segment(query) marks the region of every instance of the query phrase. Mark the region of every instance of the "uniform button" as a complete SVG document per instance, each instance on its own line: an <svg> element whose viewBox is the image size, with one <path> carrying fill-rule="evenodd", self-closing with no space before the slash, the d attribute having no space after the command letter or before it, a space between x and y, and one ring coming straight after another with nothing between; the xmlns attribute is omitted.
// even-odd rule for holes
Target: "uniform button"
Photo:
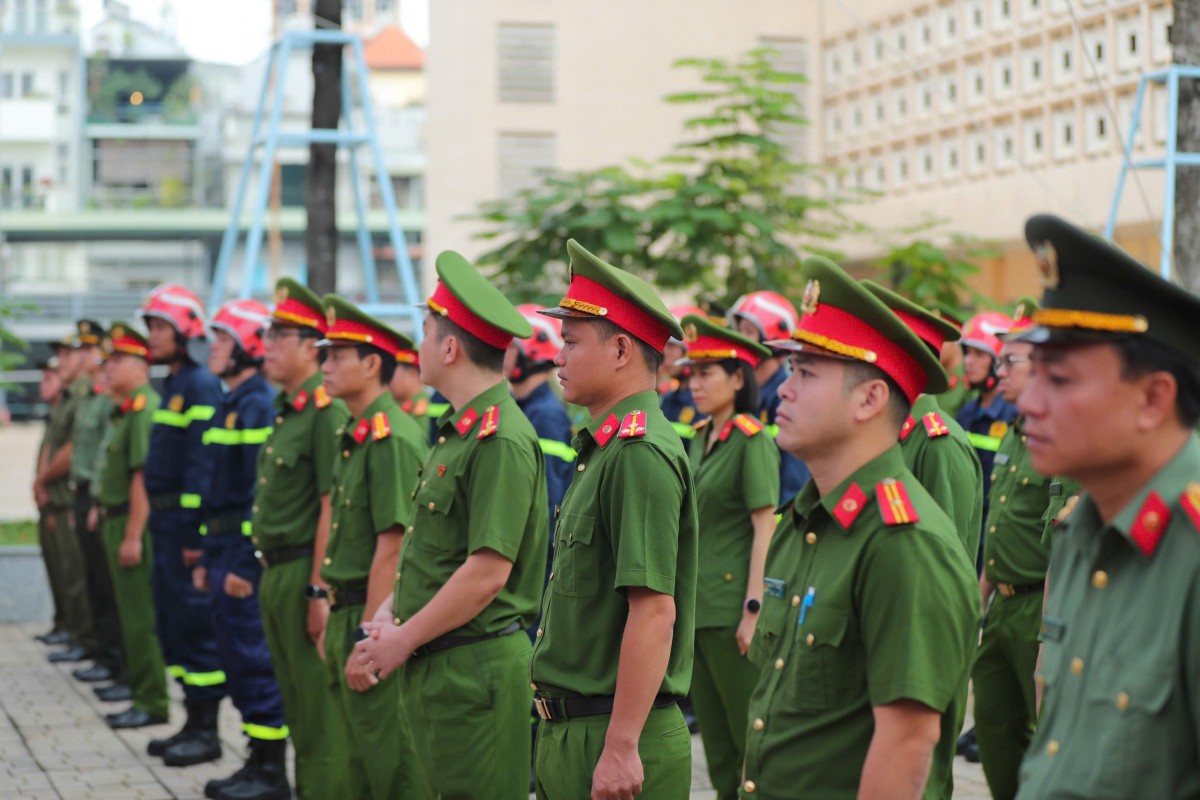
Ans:
<svg viewBox="0 0 1200 800"><path fill-rule="evenodd" d="M352 499L348 498L344 501L344 506L349 507L351 504L351 500Z"/></svg>
<svg viewBox="0 0 1200 800"><path fill-rule="evenodd" d="M278 415L275 419L275 424L278 425L283 423L283 417Z"/></svg>
<svg viewBox="0 0 1200 800"><path fill-rule="evenodd" d="M798 607L801 602L801 597L798 595L794 595L790 604L794 607Z"/></svg>
<svg viewBox="0 0 1200 800"><path fill-rule="evenodd" d="M733 575L730 573L726 573L724 577L725 581L730 583L733 579Z"/></svg>
<svg viewBox="0 0 1200 800"><path fill-rule="evenodd" d="M1046 752L1049 756L1053 756L1057 754L1060 750L1060 743L1056 740L1051 740L1046 747Z"/></svg>
<svg viewBox="0 0 1200 800"><path fill-rule="evenodd" d="M585 469L586 464L580 463L577 467L577 471L582 473Z"/></svg>
<svg viewBox="0 0 1200 800"><path fill-rule="evenodd" d="M1000 504L1001 503L1005 503L1007 499L1006 495L1001 495L999 499Z"/></svg>
<svg viewBox="0 0 1200 800"><path fill-rule="evenodd" d="M554 576L554 574L552 570L549 574L548 579L550 581L552 581Z"/></svg>
<svg viewBox="0 0 1200 800"><path fill-rule="evenodd" d="M427 480L422 480L421 484L422 488L428 487L427 486Z"/></svg>
<svg viewBox="0 0 1200 800"><path fill-rule="evenodd" d="M1022 485L1028 485L1029 481L1028 477L1022 479Z"/></svg>
<svg viewBox="0 0 1200 800"><path fill-rule="evenodd" d="M273 454L273 447L269 446L265 449L268 455Z"/></svg>
<svg viewBox="0 0 1200 800"><path fill-rule="evenodd" d="M1093 586L1098 589L1104 589L1108 584L1108 576L1106 572L1102 570L1098 570L1093 572L1091 580Z"/></svg>
<svg viewBox="0 0 1200 800"><path fill-rule="evenodd" d="M252 537L252 542L255 546L259 546L259 541L258 537Z"/></svg>
<svg viewBox="0 0 1200 800"><path fill-rule="evenodd" d="M783 667L785 662L783 658L778 658L775 662L775 669L780 671Z"/></svg>
<svg viewBox="0 0 1200 800"><path fill-rule="evenodd" d="M335 522L333 523L332 524L332 528L333 530L337 530L339 526L339 522Z"/></svg>
<svg viewBox="0 0 1200 800"><path fill-rule="evenodd" d="M1071 672L1076 675L1081 674L1084 668L1084 661L1080 658L1077 657L1072 659L1070 666Z"/></svg>
<svg viewBox="0 0 1200 800"><path fill-rule="evenodd" d="M988 566L995 566L995 559L989 559L988 564Z"/></svg>
<svg viewBox="0 0 1200 800"><path fill-rule="evenodd" d="M436 506L435 502L431 501L430 501L427 506L428 510L430 511L434 511L436 507Z"/></svg>
<svg viewBox="0 0 1200 800"><path fill-rule="evenodd" d="M252 505L252 512L254 513L258 513L259 509L258 505L254 505L253 507Z"/></svg>
<svg viewBox="0 0 1200 800"><path fill-rule="evenodd" d="M537 691L537 687L536 683L531 682L530 685L531 690Z"/></svg>
<svg viewBox="0 0 1200 800"><path fill-rule="evenodd" d="M543 636L543 632L544 632L542 628L538 628L536 632L536 637L540 638L541 637Z"/></svg>
<svg viewBox="0 0 1200 800"><path fill-rule="evenodd" d="M998 528L994 525L989 527L989 533L995 533L997 529Z"/></svg>
<svg viewBox="0 0 1200 800"><path fill-rule="evenodd" d="M753 726L756 731L760 731L764 729L766 723L760 718L754 720Z"/></svg>
<svg viewBox="0 0 1200 800"><path fill-rule="evenodd" d="M1027 435L1022 435L1021 437L1021 441L1022 443L1026 443L1027 441Z"/></svg>
<svg viewBox="0 0 1200 800"><path fill-rule="evenodd" d="M343 450L342 454L343 458L348 458L350 454L349 450Z"/></svg>
<svg viewBox="0 0 1200 800"><path fill-rule="evenodd" d="M265 477L261 477L259 481L260 485L264 485L267 483L267 479Z"/></svg>
<svg viewBox="0 0 1200 800"><path fill-rule="evenodd" d="M398 617L394 617L393 621L394 625L398 626L402 624L402 620Z"/></svg>
<svg viewBox="0 0 1200 800"><path fill-rule="evenodd" d="M1016 465L1014 465L1010 467L1010 473L1015 473L1017 469Z"/></svg>
<svg viewBox="0 0 1200 800"><path fill-rule="evenodd" d="M743 787L744 791L748 793L753 793L756 789L756 784L752 780L748 780L744 782Z"/></svg>
<svg viewBox="0 0 1200 800"><path fill-rule="evenodd" d="M813 633L809 633L806 637L805 641L808 646L811 647L815 644L815 636Z"/></svg>
<svg viewBox="0 0 1200 800"><path fill-rule="evenodd" d="M1124 711L1129 707L1130 697L1126 692L1119 692L1114 703L1119 711Z"/></svg>
<svg viewBox="0 0 1200 800"><path fill-rule="evenodd" d="M444 436L439 436L438 440L438 444L445 444L446 442L446 437Z"/></svg>
<svg viewBox="0 0 1200 800"><path fill-rule="evenodd" d="M283 465L284 461L281 457L277 457L275 462L277 466Z"/></svg>
<svg viewBox="0 0 1200 800"><path fill-rule="evenodd" d="M806 543L810 544L815 544L817 540L817 535L813 532L809 531L805 536Z"/></svg>
<svg viewBox="0 0 1200 800"><path fill-rule="evenodd" d="M329 557L325 557L323 560L323 564L327 566L332 564L332 559Z"/></svg>
<svg viewBox="0 0 1200 800"><path fill-rule="evenodd" d="M397 581L400 580L401 576L401 572L397 571L396 575L396 579Z"/></svg>

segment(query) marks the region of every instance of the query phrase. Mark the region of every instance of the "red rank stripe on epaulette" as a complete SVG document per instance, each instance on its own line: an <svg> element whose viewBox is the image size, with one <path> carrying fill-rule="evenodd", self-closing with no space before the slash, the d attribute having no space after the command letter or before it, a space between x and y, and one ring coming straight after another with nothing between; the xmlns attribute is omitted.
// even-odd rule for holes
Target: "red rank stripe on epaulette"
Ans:
<svg viewBox="0 0 1200 800"><path fill-rule="evenodd" d="M603 449L611 439L618 429L618 421L616 415L611 413L602 425L596 432L594 437L598 445Z"/></svg>
<svg viewBox="0 0 1200 800"><path fill-rule="evenodd" d="M888 479L876 485L876 494L882 518L885 524L891 526L910 524L919 521L919 516L911 502L903 484L892 479Z"/></svg>
<svg viewBox="0 0 1200 800"><path fill-rule="evenodd" d="M489 407L485 410L479 433L477 435L477 439L481 440L490 436L496 433L498 429L499 411L499 407L494 405Z"/></svg>
<svg viewBox="0 0 1200 800"><path fill-rule="evenodd" d="M293 406L296 411L302 411L306 406L310 398L309 393L305 390L301 389L297 394L292 403Z"/></svg>
<svg viewBox="0 0 1200 800"><path fill-rule="evenodd" d="M907 438L914 428L916 423L915 419L910 414L904 422L900 431L900 440L903 441Z"/></svg>
<svg viewBox="0 0 1200 800"><path fill-rule="evenodd" d="M371 426L369 421L365 418L360 420L352 432L353 437L357 443L362 444L370 433Z"/></svg>
<svg viewBox="0 0 1200 800"><path fill-rule="evenodd" d="M387 438L391 433L390 422L385 412L377 412L373 417L372 423L373 433L373 440L378 441Z"/></svg>
<svg viewBox="0 0 1200 800"><path fill-rule="evenodd" d="M1171 513L1167 505L1156 491L1151 491L1136 516L1130 530L1131 537L1145 556L1153 555L1170 521Z"/></svg>
<svg viewBox="0 0 1200 800"><path fill-rule="evenodd" d="M314 390L315 403L318 409L322 409L327 407L332 403L332 399L323 385L318 385Z"/></svg>
<svg viewBox="0 0 1200 800"><path fill-rule="evenodd" d="M932 411L921 417L929 437L934 438L950 434L950 430L938 413Z"/></svg>
<svg viewBox="0 0 1200 800"><path fill-rule="evenodd" d="M470 430L478 419L478 414L474 408L468 408L466 412L461 416L455 428L461 436L465 436Z"/></svg>
<svg viewBox="0 0 1200 800"><path fill-rule="evenodd" d="M861 511L867 496L856 482L852 484L838 501L832 512L834 517L844 529L849 529Z"/></svg>
<svg viewBox="0 0 1200 800"><path fill-rule="evenodd" d="M635 411L626 415L622 421L620 430L618 433L618 438L627 438L642 437L646 435L647 414L642 411Z"/></svg>
<svg viewBox="0 0 1200 800"><path fill-rule="evenodd" d="M1189 484L1182 494L1180 499L1182 508L1191 520L1196 529L1200 532L1200 482L1194 482Z"/></svg>
<svg viewBox="0 0 1200 800"><path fill-rule="evenodd" d="M729 420L724 425L719 434L719 440L723 442L727 440L733 428L733 421Z"/></svg>
<svg viewBox="0 0 1200 800"><path fill-rule="evenodd" d="M752 437L763 430L763 425L749 415L744 414L740 414L733 418L733 423L748 437Z"/></svg>

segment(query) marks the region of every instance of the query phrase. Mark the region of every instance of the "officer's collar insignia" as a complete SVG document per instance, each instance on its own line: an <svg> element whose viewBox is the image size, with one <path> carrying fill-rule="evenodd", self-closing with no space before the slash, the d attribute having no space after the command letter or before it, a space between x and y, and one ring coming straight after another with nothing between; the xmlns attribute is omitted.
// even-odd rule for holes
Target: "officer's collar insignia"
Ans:
<svg viewBox="0 0 1200 800"><path fill-rule="evenodd" d="M948 435L950 430L940 415L935 411L930 411L922 417L922 421L930 438L935 438Z"/></svg>
<svg viewBox="0 0 1200 800"><path fill-rule="evenodd" d="M371 423L367 418L362 418L356 425L351 434L355 441L360 445L364 442L371 431Z"/></svg>
<svg viewBox="0 0 1200 800"><path fill-rule="evenodd" d="M225 420L225 429L234 429L237 419L237 415L236 411L235 411L228 414Z"/></svg>
<svg viewBox="0 0 1200 800"><path fill-rule="evenodd" d="M815 314L818 306L820 291L820 284L818 280L814 279L810 279L806 284L802 298L801 309L802 314Z"/></svg>
<svg viewBox="0 0 1200 800"><path fill-rule="evenodd" d="M385 413L381 411L373 415L372 422L372 431L374 440L379 441L384 439L391 435L390 421Z"/></svg>
<svg viewBox="0 0 1200 800"><path fill-rule="evenodd" d="M332 399L323 385L322 384L315 387L314 394L314 400L318 409L322 409L327 407L332 403Z"/></svg>
<svg viewBox="0 0 1200 800"><path fill-rule="evenodd" d="M404 401L400 405L401 410L406 413L411 414L414 407L413 400L409 399Z"/></svg>
<svg viewBox="0 0 1200 800"><path fill-rule="evenodd" d="M851 485L837 502L832 512L833 515L843 529L849 529L863 509L866 499L866 495L856 482Z"/></svg>
<svg viewBox="0 0 1200 800"><path fill-rule="evenodd" d="M647 432L647 416L645 412L641 411L632 411L626 415L622 421L620 430L618 434L618 438L625 438L644 437Z"/></svg>
<svg viewBox="0 0 1200 800"><path fill-rule="evenodd" d="M916 423L915 419L910 415L908 415L900 430L899 440L901 441L905 441L914 428Z"/></svg>
<svg viewBox="0 0 1200 800"><path fill-rule="evenodd" d="M610 413L601 426L596 431L594 435L595 440L602 450L616 433L619 427L619 422L615 414Z"/></svg>
<svg viewBox="0 0 1200 800"><path fill-rule="evenodd" d="M123 401L119 408L120 414L126 414L132 409L133 403L134 398L130 397Z"/></svg>
<svg viewBox="0 0 1200 800"><path fill-rule="evenodd" d="M1052 243L1048 241L1039 244L1034 252L1038 268L1041 275L1043 288L1051 290L1058 289L1060 282L1060 277L1056 251Z"/></svg>
<svg viewBox="0 0 1200 800"><path fill-rule="evenodd" d="M447 469L445 464L438 464L437 468L437 472L439 477L444 477L446 473Z"/></svg>
<svg viewBox="0 0 1200 800"><path fill-rule="evenodd" d="M178 412L182 411L184 400L183 395L173 395L168 404L168 409L173 412L179 413Z"/></svg>
<svg viewBox="0 0 1200 800"><path fill-rule="evenodd" d="M1190 519L1197 530L1200 531L1200 480L1189 484L1183 492L1181 496L1181 506Z"/></svg>
<svg viewBox="0 0 1200 800"><path fill-rule="evenodd" d="M891 526L908 525L919 521L919 516L914 508L903 484L889 477L875 486L875 491L882 519L886 525Z"/></svg>
<svg viewBox="0 0 1200 800"><path fill-rule="evenodd" d="M474 408L468 408L458 421L455 426L460 436L465 436L471 429L479 418L478 414Z"/></svg>
<svg viewBox="0 0 1200 800"><path fill-rule="evenodd" d="M499 409L497 406L493 405L486 409L483 416L483 420L476 438L480 440L494 435L498 431Z"/></svg>
<svg viewBox="0 0 1200 800"><path fill-rule="evenodd" d="M1149 557L1154 553L1170 521L1171 515L1170 509L1157 492L1152 490L1149 494L1135 518L1130 530L1130 536L1145 556Z"/></svg>
<svg viewBox="0 0 1200 800"><path fill-rule="evenodd" d="M688 342L696 342L698 339L698 332L694 324L689 324L684 328L685 336L685 340Z"/></svg>
<svg viewBox="0 0 1200 800"><path fill-rule="evenodd" d="M332 306L326 307L326 313L325 313L327 325L331 327L335 325L337 321L336 309Z"/></svg>
<svg viewBox="0 0 1200 800"><path fill-rule="evenodd" d="M288 287L281 285L276 290L274 294L274 301L277 305L286 302L289 296Z"/></svg>
<svg viewBox="0 0 1200 800"><path fill-rule="evenodd" d="M719 434L719 441L725 442L733 429L734 424L732 419L729 419L725 424Z"/></svg>
<svg viewBox="0 0 1200 800"><path fill-rule="evenodd" d="M309 395L307 391L302 388L296 395L292 402L292 404L296 411L303 411L309 400Z"/></svg>

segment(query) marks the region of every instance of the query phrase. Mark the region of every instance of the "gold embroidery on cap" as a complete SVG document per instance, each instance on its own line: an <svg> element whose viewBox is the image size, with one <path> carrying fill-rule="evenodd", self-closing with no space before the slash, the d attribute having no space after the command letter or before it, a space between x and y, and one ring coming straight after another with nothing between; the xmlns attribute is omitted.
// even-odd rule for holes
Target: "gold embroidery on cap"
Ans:
<svg viewBox="0 0 1200 800"><path fill-rule="evenodd" d="M684 328L685 340L689 342L694 342L698 340L698 333L694 324L689 324Z"/></svg>
<svg viewBox="0 0 1200 800"><path fill-rule="evenodd" d="M833 353L869 363L875 363L878 355L873 351L839 342L822 335L803 330L796 330L792 336L797 340L808 343Z"/></svg>
<svg viewBox="0 0 1200 800"><path fill-rule="evenodd" d="M608 312L607 308L597 305L568 297L563 297L559 304L560 307L576 310L597 316L606 316Z"/></svg>
<svg viewBox="0 0 1200 800"><path fill-rule="evenodd" d="M278 304L285 302L289 296L288 287L281 285L275 290L274 299L275 303Z"/></svg>
<svg viewBox="0 0 1200 800"><path fill-rule="evenodd" d="M332 326L336 324L337 320L336 312L334 308L331 306L326 309L326 321L329 326Z"/></svg>
<svg viewBox="0 0 1200 800"><path fill-rule="evenodd" d="M1035 324L1061 328L1070 327L1109 332L1136 333L1144 333L1149 329L1148 320L1142 315L1121 315L1087 311L1054 308L1040 310L1034 313L1033 320Z"/></svg>
<svg viewBox="0 0 1200 800"><path fill-rule="evenodd" d="M448 309L435 301L434 301L432 297L427 300L426 305L435 312L444 317L448 317L449 313Z"/></svg>
<svg viewBox="0 0 1200 800"><path fill-rule="evenodd" d="M812 314L816 313L820 292L820 285L818 280L810 278L805 287L802 299L801 310L802 314Z"/></svg>
<svg viewBox="0 0 1200 800"><path fill-rule="evenodd" d="M1039 271L1042 276L1042 284L1044 288L1053 290L1058 288L1060 281L1056 250L1050 242L1042 242L1036 247L1035 256Z"/></svg>

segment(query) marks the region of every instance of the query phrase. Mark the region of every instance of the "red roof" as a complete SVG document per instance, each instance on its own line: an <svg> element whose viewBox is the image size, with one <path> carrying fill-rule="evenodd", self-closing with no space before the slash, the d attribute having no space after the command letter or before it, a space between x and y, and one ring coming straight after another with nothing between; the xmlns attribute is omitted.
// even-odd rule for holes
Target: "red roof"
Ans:
<svg viewBox="0 0 1200 800"><path fill-rule="evenodd" d="M387 26L365 44L364 53L366 64L369 69L418 70L423 68L425 57L424 51L409 38L399 26Z"/></svg>

